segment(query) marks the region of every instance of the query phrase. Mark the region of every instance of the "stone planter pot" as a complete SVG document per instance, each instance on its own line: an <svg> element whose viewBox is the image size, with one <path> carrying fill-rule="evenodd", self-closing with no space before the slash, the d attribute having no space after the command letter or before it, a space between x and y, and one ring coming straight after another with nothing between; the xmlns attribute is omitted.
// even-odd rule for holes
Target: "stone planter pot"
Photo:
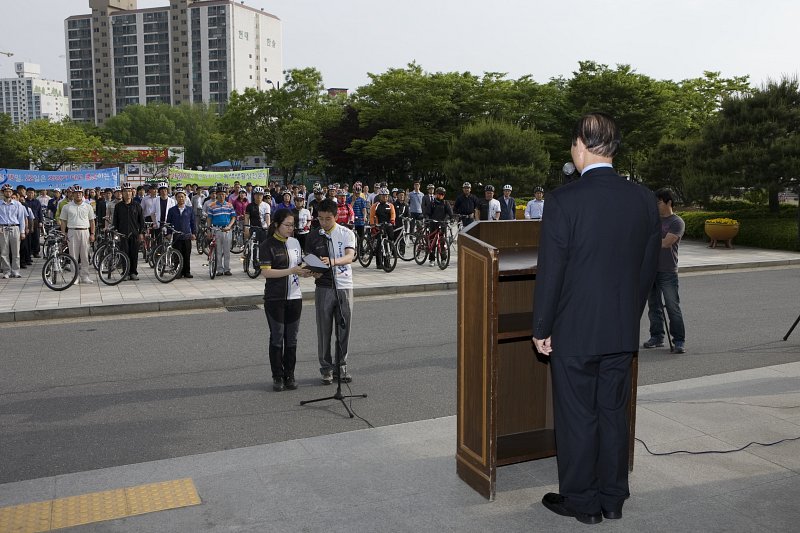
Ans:
<svg viewBox="0 0 800 533"><path fill-rule="evenodd" d="M713 223L705 222L705 232L711 241L709 247L715 248L720 241L724 242L726 248L733 248L731 240L739 233L739 225L738 223L734 225Z"/></svg>

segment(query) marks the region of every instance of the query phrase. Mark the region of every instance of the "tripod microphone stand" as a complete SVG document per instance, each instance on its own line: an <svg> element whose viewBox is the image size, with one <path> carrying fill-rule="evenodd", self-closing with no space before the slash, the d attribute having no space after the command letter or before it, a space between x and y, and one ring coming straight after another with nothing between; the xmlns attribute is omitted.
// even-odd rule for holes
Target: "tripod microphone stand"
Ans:
<svg viewBox="0 0 800 533"><path fill-rule="evenodd" d="M353 412L344 400L347 398L366 398L368 394L348 395L343 395L341 387L342 381L342 377L340 356L343 352L340 339L338 332L334 332L336 340L335 363L337 378L337 387L335 393L331 396L309 400L301 401L300 406L308 404L331 400L337 400L341 402L351 419L355 416ZM346 320L343 313L341 301L336 283L336 276L333 262L335 258L332 241L324 230L320 230L320 234L327 239L328 254L329 260L329 270L333 283L333 288L336 300L336 316L335 325L341 329L346 328Z"/></svg>
<svg viewBox="0 0 800 533"><path fill-rule="evenodd" d="M783 341L787 341L787 340L800 321L800 316L799 314L797 318L786 334L783 338Z"/></svg>

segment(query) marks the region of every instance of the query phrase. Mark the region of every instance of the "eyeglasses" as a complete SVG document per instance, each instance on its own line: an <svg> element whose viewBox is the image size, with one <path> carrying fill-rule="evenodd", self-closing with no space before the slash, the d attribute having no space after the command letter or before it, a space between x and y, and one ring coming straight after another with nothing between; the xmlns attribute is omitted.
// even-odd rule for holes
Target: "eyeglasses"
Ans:
<svg viewBox="0 0 800 533"><path fill-rule="evenodd" d="M294 224L286 224L284 223L280 225L287 228L294 228Z"/></svg>

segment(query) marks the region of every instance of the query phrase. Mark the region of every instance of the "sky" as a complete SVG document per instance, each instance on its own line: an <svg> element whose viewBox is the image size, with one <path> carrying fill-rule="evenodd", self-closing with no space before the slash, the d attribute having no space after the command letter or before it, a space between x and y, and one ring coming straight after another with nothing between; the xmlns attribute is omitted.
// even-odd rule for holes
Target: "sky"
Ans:
<svg viewBox="0 0 800 533"><path fill-rule="evenodd" d="M749 75L752 85L800 72L796 24L800 17L800 3L795 0L766 0L762 2L739 0L569 0L493 0L489 1L463 0L244 0L247 5L270 12L282 19L284 69L314 66L322 72L325 86L355 89L369 82L368 73L380 73L416 61L426 71L504 72L513 79L528 74L541 83L558 76L569 78L581 60L592 60L609 65L630 64L637 72L659 79L679 80L701 76L704 70L721 71L723 76ZM41 64L44 78L66 81L64 18L90 12L88 0L0 0L0 51L15 53L10 59L0 54L0 77L13 77L13 63L20 60ZM139 7L167 6L170 0L138 0Z"/></svg>

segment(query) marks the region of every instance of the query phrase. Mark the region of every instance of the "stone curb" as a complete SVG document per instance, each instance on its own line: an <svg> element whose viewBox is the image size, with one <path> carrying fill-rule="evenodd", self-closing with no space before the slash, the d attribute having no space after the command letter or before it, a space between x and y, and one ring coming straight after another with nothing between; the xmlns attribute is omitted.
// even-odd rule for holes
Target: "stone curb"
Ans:
<svg viewBox="0 0 800 533"><path fill-rule="evenodd" d="M157 302L144 302L105 304L79 307L0 312L0 323L33 321L55 319L104 316L169 311L208 309L246 305L259 305L263 303L263 297L260 293L220 298L215 297ZM401 294L457 289L457 282L436 282L426 284L406 286L402 285L379 287L365 287L354 289L354 297ZM314 293L309 291L303 293L303 300L314 300Z"/></svg>

